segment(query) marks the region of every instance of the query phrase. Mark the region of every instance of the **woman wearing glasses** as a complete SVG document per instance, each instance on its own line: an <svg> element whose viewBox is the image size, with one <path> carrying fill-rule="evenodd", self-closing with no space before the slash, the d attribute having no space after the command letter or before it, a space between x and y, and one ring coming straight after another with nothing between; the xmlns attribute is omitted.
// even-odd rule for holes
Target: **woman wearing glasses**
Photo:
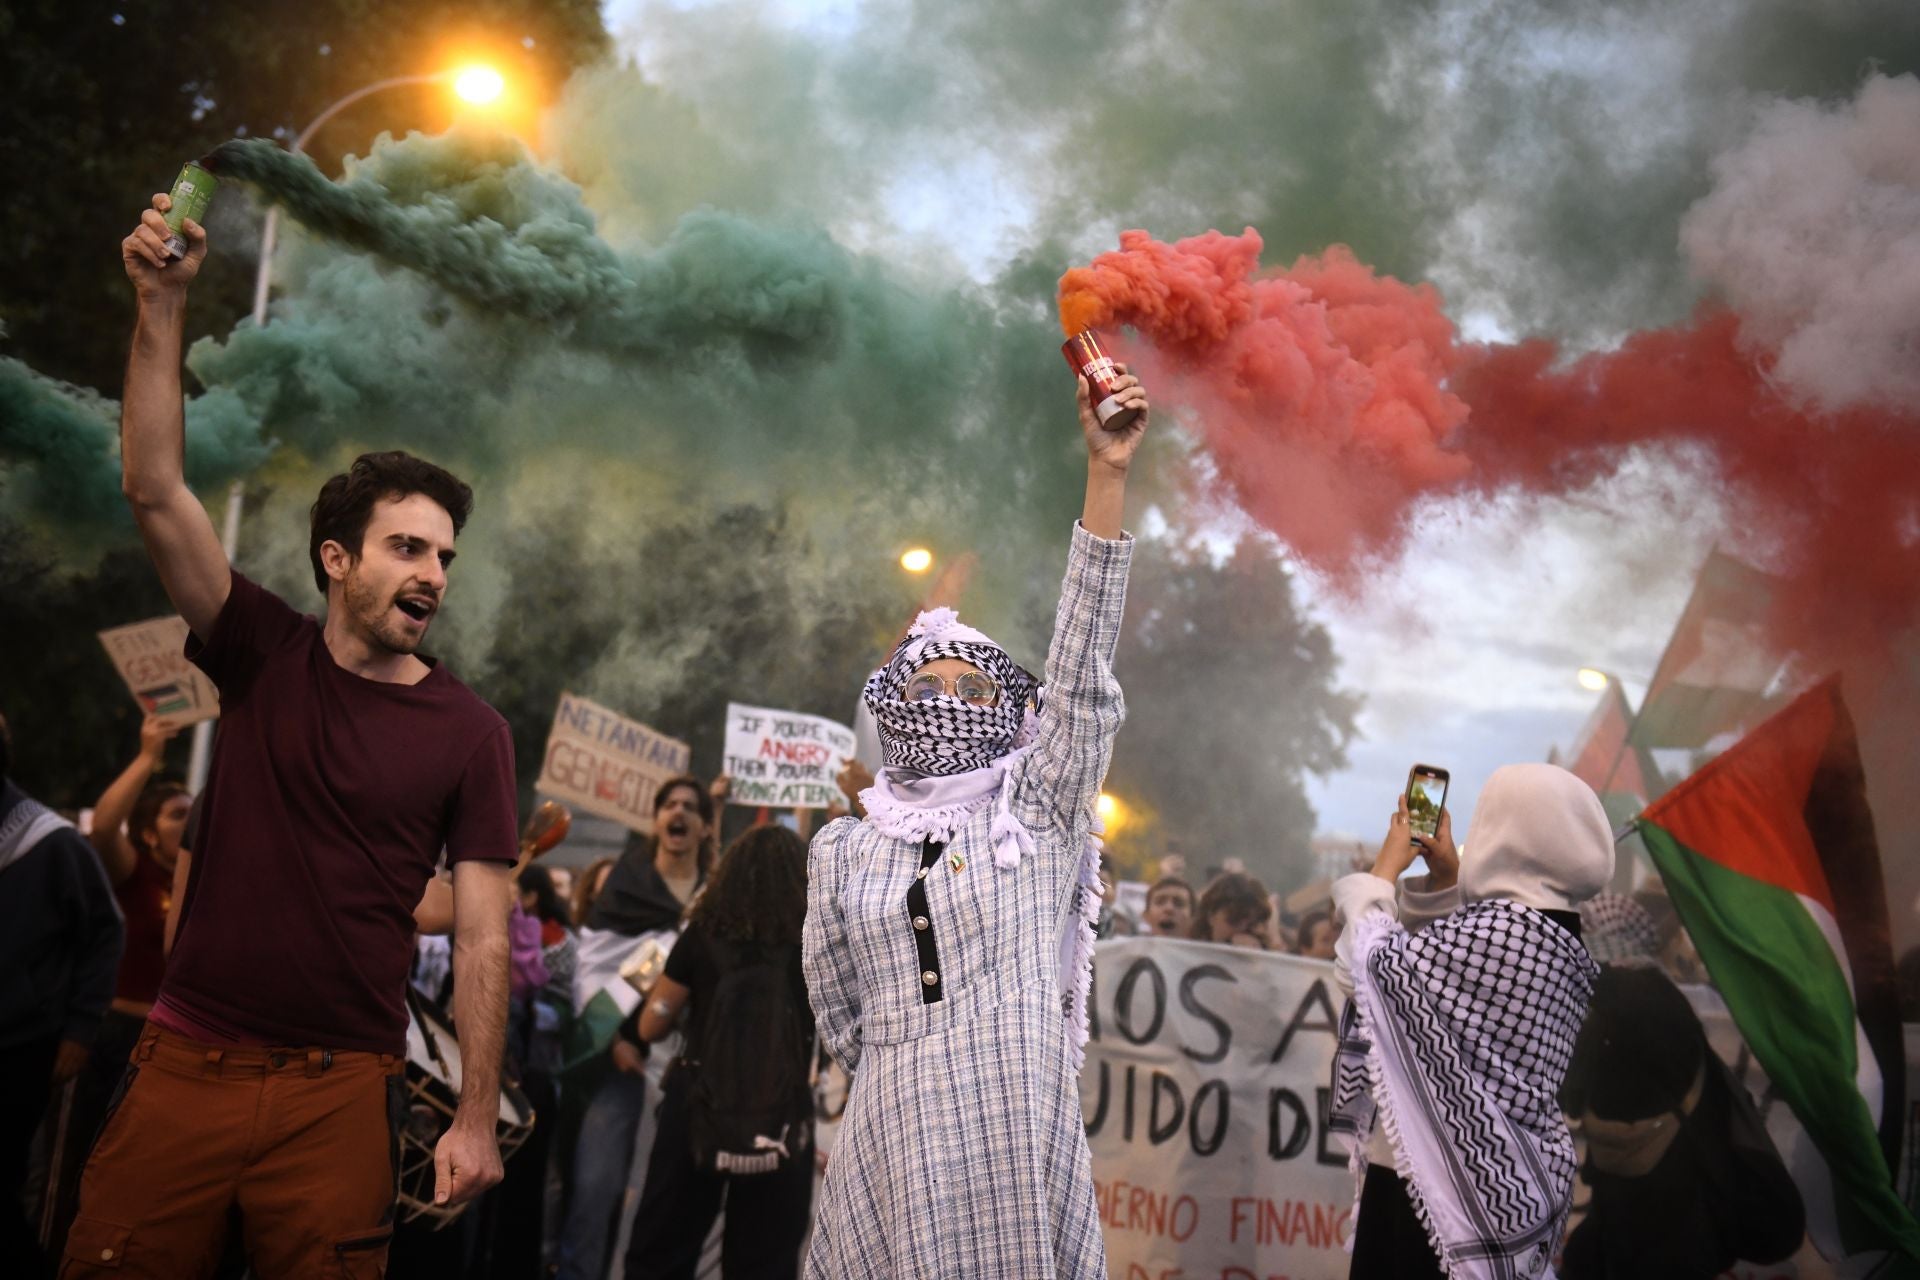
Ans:
<svg viewBox="0 0 1920 1280"><path fill-rule="evenodd" d="M1078 413L1089 456L1085 507L1074 532L1043 688L1000 647L945 608L924 612L889 661L868 680L863 697L879 726L885 765L861 797L868 816L831 823L813 841L803 951L806 979L822 1038L853 1078L807 1262L808 1277L1103 1277L1107 1270L1077 1092L1099 888L1094 806L1124 709L1110 665L1120 625L1132 541L1121 526L1127 469L1147 424L1145 393L1129 376L1118 396L1143 412L1120 432L1101 428L1081 382Z"/></svg>

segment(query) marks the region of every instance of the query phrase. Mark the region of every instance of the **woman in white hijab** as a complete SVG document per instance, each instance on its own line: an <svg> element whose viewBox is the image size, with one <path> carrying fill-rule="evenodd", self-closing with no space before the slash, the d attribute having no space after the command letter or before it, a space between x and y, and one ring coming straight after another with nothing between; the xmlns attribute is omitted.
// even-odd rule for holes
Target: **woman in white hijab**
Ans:
<svg viewBox="0 0 1920 1280"><path fill-rule="evenodd" d="M1434 839L1415 840L1403 799L1372 871L1338 880L1333 897L1345 924L1337 946L1336 977L1352 991L1334 1067L1333 1128L1351 1135L1358 1188L1351 1277L1535 1280L1550 1276L1570 1205L1576 1153L1557 1098L1598 970L1579 941L1578 905L1605 887L1614 872L1613 842L1603 808L1590 786L1556 765L1528 764L1502 767L1490 777L1479 798L1467 856L1456 854L1446 813ZM1424 884L1403 883L1401 876L1423 850L1430 869Z"/></svg>

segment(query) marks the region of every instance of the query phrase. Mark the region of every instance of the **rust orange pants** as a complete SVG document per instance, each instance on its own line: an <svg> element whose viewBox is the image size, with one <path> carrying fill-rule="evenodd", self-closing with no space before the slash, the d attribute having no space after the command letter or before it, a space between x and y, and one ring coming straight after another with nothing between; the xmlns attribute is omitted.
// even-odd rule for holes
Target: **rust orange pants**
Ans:
<svg viewBox="0 0 1920 1280"><path fill-rule="evenodd" d="M377 1277L383 1274L394 1215L397 1122L404 1109L403 1061L396 1056L305 1048L220 1047L197 1043L148 1024L82 1176L78 1213L68 1237L61 1277L176 1278L206 1276L220 1258L230 1210L237 1205L253 1274L263 1280L315 1277Z"/></svg>

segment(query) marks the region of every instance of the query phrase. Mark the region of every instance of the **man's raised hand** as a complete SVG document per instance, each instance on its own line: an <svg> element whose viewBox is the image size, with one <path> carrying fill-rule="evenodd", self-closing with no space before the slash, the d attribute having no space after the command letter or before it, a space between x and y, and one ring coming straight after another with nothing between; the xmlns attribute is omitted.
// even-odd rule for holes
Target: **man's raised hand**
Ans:
<svg viewBox="0 0 1920 1280"><path fill-rule="evenodd" d="M207 255L207 237L204 228L191 219L184 220L179 234L188 242L185 257L174 258L165 245L172 233L163 216L171 207L171 198L163 192L152 197L152 207L142 213L139 225L122 242L123 267L142 301L182 296Z"/></svg>

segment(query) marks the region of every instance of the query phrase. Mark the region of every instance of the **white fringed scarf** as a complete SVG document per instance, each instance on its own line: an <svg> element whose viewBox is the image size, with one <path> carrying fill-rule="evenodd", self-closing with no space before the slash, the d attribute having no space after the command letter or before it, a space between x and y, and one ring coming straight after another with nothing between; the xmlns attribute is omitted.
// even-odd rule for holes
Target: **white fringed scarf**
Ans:
<svg viewBox="0 0 1920 1280"><path fill-rule="evenodd" d="M1376 1123L1384 1126L1399 1174L1449 1280L1552 1280L1551 1262L1570 1208L1576 1154L1556 1097L1586 1008L1596 967L1575 938L1539 912L1509 901L1489 900L1462 909L1412 936L1384 911L1355 922L1354 993L1335 1059L1331 1127L1352 1135L1355 1180L1364 1179L1368 1135Z"/></svg>
<svg viewBox="0 0 1920 1280"><path fill-rule="evenodd" d="M887 836L917 845L927 840L950 844L971 818L990 804L995 810L989 834L994 864L1000 871L1011 871L1035 851L1034 838L1012 810L1012 789L1006 782L1014 765L1026 755L1038 734L1038 718L1026 694L1043 703L1043 692L1019 679L1032 679L985 636L962 626L951 609L923 612L888 665L873 673L865 698L880 725L889 761L939 762L947 768L966 754L957 742L913 740L915 730L931 735L950 733L955 718L993 719L996 729L1018 707L1017 730L1005 735L1012 748L973 768L937 773L892 763L883 766L860 798L868 822ZM1101 901L1099 819L1094 815L1076 870L1073 899L1060 936L1058 970L1074 1071L1081 1067L1089 1034L1090 993L1097 917ZM1002 680L1003 706L977 709L947 695L923 704L900 703L899 694L914 669L940 655L963 657ZM1018 699L1007 707L1008 694Z"/></svg>

